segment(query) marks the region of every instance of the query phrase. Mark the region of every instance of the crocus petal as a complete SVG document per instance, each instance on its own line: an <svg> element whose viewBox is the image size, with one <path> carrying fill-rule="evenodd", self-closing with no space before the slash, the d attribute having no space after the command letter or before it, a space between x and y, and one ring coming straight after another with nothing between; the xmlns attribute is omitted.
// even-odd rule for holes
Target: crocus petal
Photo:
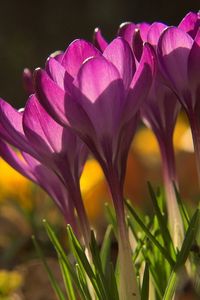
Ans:
<svg viewBox="0 0 200 300"><path fill-rule="evenodd" d="M46 67L45 68L49 75L52 79L60 88L64 90L64 84L65 70L63 66L54 58L50 57L47 61L46 63ZM71 77L71 81L74 79L69 75Z"/></svg>
<svg viewBox="0 0 200 300"><path fill-rule="evenodd" d="M102 52L104 51L108 44L104 37L103 37L100 29L99 28L95 28L93 38L93 42L96 48L97 48Z"/></svg>
<svg viewBox="0 0 200 300"><path fill-rule="evenodd" d="M147 42L149 42L152 46L156 47L159 39L162 32L162 31L168 26L162 23L156 22L152 24L149 29L147 36Z"/></svg>
<svg viewBox="0 0 200 300"><path fill-rule="evenodd" d="M173 27L170 27L163 31L159 40L157 50L158 48L158 57L161 67L163 74L170 83L172 87L176 92L184 94L187 88L188 76L187 70L188 62L188 58L193 42L192 38L188 34L177 28Z"/></svg>
<svg viewBox="0 0 200 300"><path fill-rule="evenodd" d="M197 88L200 84L200 30L199 30L196 36L192 47L189 55L188 62L188 75L192 88Z"/></svg>
<svg viewBox="0 0 200 300"><path fill-rule="evenodd" d="M0 141L0 156L13 168L26 177L35 182L37 182L37 181L36 177L32 174L31 170L27 164L20 159L15 151L7 144L1 140Z"/></svg>
<svg viewBox="0 0 200 300"><path fill-rule="evenodd" d="M144 42L147 42L147 37L149 29L151 25L145 22L143 22L138 24L137 23L137 28L139 28L141 37Z"/></svg>
<svg viewBox="0 0 200 300"><path fill-rule="evenodd" d="M79 39L72 42L67 49L64 54L61 63L67 72L74 78L75 78L82 63L88 58L93 56L97 56L101 55L100 51L97 49L90 43L84 40Z"/></svg>
<svg viewBox="0 0 200 300"><path fill-rule="evenodd" d="M132 49L133 38L134 32L136 28L136 25L134 23L128 22L124 22L126 23L122 23L119 28L118 32L118 36L120 36L124 38L129 44Z"/></svg>
<svg viewBox="0 0 200 300"><path fill-rule="evenodd" d="M108 61L102 57L92 58L84 63L81 68L74 83L77 88L75 91L75 96L76 102L78 102L86 112L90 119L96 131L100 136L105 135L112 135L117 124L124 95L124 91L123 84L118 71L113 64Z"/></svg>
<svg viewBox="0 0 200 300"><path fill-rule="evenodd" d="M200 25L200 15L199 13L189 12L182 20L179 25L178 28L189 34L192 38L196 38L195 37Z"/></svg>
<svg viewBox="0 0 200 300"><path fill-rule="evenodd" d="M22 77L23 83L24 88L28 96L33 93L34 93L33 77L32 74L31 70L27 68L26 67L23 71Z"/></svg>
<svg viewBox="0 0 200 300"><path fill-rule="evenodd" d="M59 153L62 152L62 137L64 128L52 119L48 113L44 109L39 102L35 96L36 95L31 95L26 104L23 116L23 127L27 138L32 145L37 151L43 155L47 155L55 153Z"/></svg>
<svg viewBox="0 0 200 300"><path fill-rule="evenodd" d="M135 63L131 49L129 45L124 39L120 38L116 38L110 43L103 53L103 56L113 63L118 70L121 77L124 83L125 90L127 90L129 87L131 81L135 72Z"/></svg>
<svg viewBox="0 0 200 300"><path fill-rule="evenodd" d="M124 123L129 122L130 118L131 120L140 107L140 106L147 95L151 86L155 71L155 55L154 51L150 45L146 43L143 49L143 53L138 67L136 71L130 86L130 89L124 109L123 121Z"/></svg>
<svg viewBox="0 0 200 300"><path fill-rule="evenodd" d="M126 170L126 162L128 155L128 154L133 137L135 133L140 119L139 117L139 113L136 113L131 120L122 127L120 132L119 139L119 144L117 148L119 149L118 156L119 165L118 167L120 175L120 178L122 185L124 182Z"/></svg>
<svg viewBox="0 0 200 300"><path fill-rule="evenodd" d="M60 88L57 85L48 75L44 70L38 69L35 72L35 76L36 94L38 99L43 106L54 119L58 122L62 124L67 125L68 123L65 112L65 97L67 97L67 94Z"/></svg>
<svg viewBox="0 0 200 300"><path fill-rule="evenodd" d="M55 173L54 173L49 169L36 160L31 156L26 153L22 153L23 157L36 179L35 181L52 197L60 209L63 211L68 201L67 193L63 191L66 191L66 189Z"/></svg>
<svg viewBox="0 0 200 300"><path fill-rule="evenodd" d="M162 140L172 136L176 121L177 116L180 109L180 104L178 100L176 95L168 87L164 85L158 80L154 80L151 88L147 98L144 102L141 108L141 115L143 120L145 124L152 129L158 138L158 137Z"/></svg>
<svg viewBox="0 0 200 300"><path fill-rule="evenodd" d="M2 129L2 136L7 142L12 144L14 146L24 151L28 152L32 154L34 152L31 148L24 134L22 123L22 118L23 114L19 112L15 109L8 103L6 102L2 99L0 99L0 121L1 127L5 129L5 135Z"/></svg>

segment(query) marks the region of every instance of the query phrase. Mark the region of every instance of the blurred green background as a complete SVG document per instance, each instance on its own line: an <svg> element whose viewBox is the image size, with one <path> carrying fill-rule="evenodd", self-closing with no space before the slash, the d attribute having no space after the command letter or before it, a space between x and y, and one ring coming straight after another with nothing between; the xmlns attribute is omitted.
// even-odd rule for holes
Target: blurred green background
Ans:
<svg viewBox="0 0 200 300"><path fill-rule="evenodd" d="M70 42L76 38L85 38L91 40L94 28L99 26L102 30L107 39L111 39L115 34L119 24L125 21L139 22L143 21L152 22L156 20L160 20L168 24L172 24L176 25L187 12L191 10L196 11L200 8L200 4L198 0L188 1L190 0L166 1L162 0L158 1L138 0L81 0L59 0L55 1L49 0L31 1L25 0L11 1L1 1L0 10L0 96L19 107L23 105L26 97L21 84L21 75L23 68L28 67L32 69L43 65L48 55L56 50L65 49Z"/></svg>

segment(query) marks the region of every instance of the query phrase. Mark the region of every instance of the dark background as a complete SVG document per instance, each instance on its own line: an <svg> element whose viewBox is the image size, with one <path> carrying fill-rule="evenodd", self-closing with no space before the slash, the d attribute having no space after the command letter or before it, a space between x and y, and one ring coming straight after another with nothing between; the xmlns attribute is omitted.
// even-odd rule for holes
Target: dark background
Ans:
<svg viewBox="0 0 200 300"><path fill-rule="evenodd" d="M61 0L49 1L45 0L37 1L20 0L16 1L1 1L0 2L0 97L12 103L17 107L22 106L25 102L26 97L22 87L21 78L22 70L26 67L33 69L39 66L43 66L48 55L56 50L64 50L71 41L76 38L85 38L91 40L94 28L99 26L102 30L107 39L111 39L116 33L119 24L125 21L142 22L140 21L152 22L158 20L171 25L176 25L189 10L196 11L200 8L200 1L181 0L177 1L170 1L126 0L122 1L110 0Z"/></svg>

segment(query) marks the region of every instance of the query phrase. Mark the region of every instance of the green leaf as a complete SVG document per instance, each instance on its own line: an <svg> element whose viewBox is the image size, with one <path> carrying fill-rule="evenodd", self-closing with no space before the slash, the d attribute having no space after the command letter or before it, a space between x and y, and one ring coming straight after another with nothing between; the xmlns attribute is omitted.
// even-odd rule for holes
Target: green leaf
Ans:
<svg viewBox="0 0 200 300"><path fill-rule="evenodd" d="M132 218L135 219L135 220L141 228L146 234L147 236L152 242L160 251L166 259L171 266L173 267L175 263L175 262L168 252L156 239L151 233L148 228L147 228L143 222L139 217L133 208L129 201L126 201L126 205L130 214L131 214Z"/></svg>
<svg viewBox="0 0 200 300"><path fill-rule="evenodd" d="M111 225L110 224L107 228L106 232L104 236L100 253L101 260L103 272L105 274L108 263L110 257L111 245L111 241L113 230L113 226Z"/></svg>
<svg viewBox="0 0 200 300"><path fill-rule="evenodd" d="M109 294L110 292L108 288L106 280L104 275L102 266L101 261L100 254L93 230L91 233L91 240L90 247L92 255L93 261L95 267L96 279L97 283L103 297L103 299L110 299Z"/></svg>
<svg viewBox="0 0 200 300"><path fill-rule="evenodd" d="M192 218L189 225L183 244L179 253L178 252L176 263L174 267L170 277L168 283L164 296L163 300L171 300L174 294L176 288L177 280L177 274L179 270L185 263L189 255L192 245L195 240L197 233L199 229L200 221L200 209L197 209Z"/></svg>
<svg viewBox="0 0 200 300"><path fill-rule="evenodd" d="M105 203L105 211L108 222L110 224L113 226L113 230L116 237L117 237L117 222L115 212L113 208L109 203Z"/></svg>
<svg viewBox="0 0 200 300"><path fill-rule="evenodd" d="M141 300L148 300L149 298L149 270L148 263L146 263L144 272L142 285L141 292Z"/></svg>
<svg viewBox="0 0 200 300"><path fill-rule="evenodd" d="M157 199L152 187L150 183L148 181L148 187L151 197L151 198L154 208L158 220L159 226L159 228L161 232L161 235L163 239L165 246L165 247L172 255L173 259L175 259L176 255L176 251L175 251L171 237L171 236L168 229L167 224L158 205Z"/></svg>
<svg viewBox="0 0 200 300"><path fill-rule="evenodd" d="M51 285L55 292L59 300L66 300L64 295L57 282L47 263L40 246L38 242L34 236L32 236L32 239L35 247L38 254L38 255L42 261L46 270L51 283Z"/></svg>
<svg viewBox="0 0 200 300"><path fill-rule="evenodd" d="M74 234L72 230L70 225L68 225L67 228L68 237L71 247L71 249L74 255L77 260L79 267L80 265L81 270L87 274L88 278L91 282L98 297L103 300L104 294L101 289L101 286L98 285L97 279L89 262L82 247Z"/></svg>
<svg viewBox="0 0 200 300"><path fill-rule="evenodd" d="M118 292L116 279L115 272L112 262L111 264L111 261L108 265L108 270L106 278L107 278L108 282L109 289L111 293L111 295L110 300L119 300L119 296Z"/></svg>
<svg viewBox="0 0 200 300"><path fill-rule="evenodd" d="M85 276L86 275L84 275L82 270L78 264L76 264L76 269L77 273L80 286L82 291L83 299L86 300L92 300L92 298L89 291L87 283Z"/></svg>
<svg viewBox="0 0 200 300"><path fill-rule="evenodd" d="M67 230L68 236L72 250L72 251L76 258L80 266L82 265L84 269L88 275L91 280L94 279L95 279L95 275L88 260L88 259L85 254L84 250L78 240L74 234L70 225L67 225Z"/></svg>
<svg viewBox="0 0 200 300"><path fill-rule="evenodd" d="M175 183L173 183L174 188L176 197L179 207L183 221L185 231L186 229L187 231L188 225L189 227L190 219L188 213L181 199L180 194L177 188Z"/></svg>
<svg viewBox="0 0 200 300"><path fill-rule="evenodd" d="M76 300L75 292L73 286L69 271L65 263L60 255L59 256L59 262L63 278L63 279L65 286L66 291L69 299L72 300Z"/></svg>
<svg viewBox="0 0 200 300"><path fill-rule="evenodd" d="M58 257L61 257L64 263L69 272L71 278L77 289L77 291L81 291L79 284L79 282L76 274L74 270L74 268L69 261L69 260L65 252L59 242L54 232L51 228L47 221L45 220L43 220L43 223L47 232L48 235L57 253Z"/></svg>

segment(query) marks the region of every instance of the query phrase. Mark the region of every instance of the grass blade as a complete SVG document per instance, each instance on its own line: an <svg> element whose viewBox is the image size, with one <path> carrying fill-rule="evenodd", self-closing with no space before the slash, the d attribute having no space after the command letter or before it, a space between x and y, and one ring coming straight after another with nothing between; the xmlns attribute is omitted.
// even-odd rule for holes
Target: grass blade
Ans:
<svg viewBox="0 0 200 300"><path fill-rule="evenodd" d="M40 246L38 242L34 236L33 235L32 239L36 250L38 254L38 255L42 261L47 272L49 279L51 283L51 285L55 292L59 300L66 300L66 299L56 280L52 272L47 263Z"/></svg>
<svg viewBox="0 0 200 300"><path fill-rule="evenodd" d="M151 233L149 230L142 221L134 210L129 201L126 201L126 204L129 212L132 216L132 217L138 224L146 234L148 237L152 242L160 251L172 267L174 266L175 262L171 256L170 256L168 252L156 239Z"/></svg>
<svg viewBox="0 0 200 300"><path fill-rule="evenodd" d="M149 270L148 263L146 263L144 272L142 285L141 292L141 300L148 300L149 298Z"/></svg>
<svg viewBox="0 0 200 300"><path fill-rule="evenodd" d="M103 272L105 275L107 264L108 266L108 261L110 256L111 244L111 237L113 232L113 228L112 225L109 225L107 228L103 241L100 253L101 260Z"/></svg>
<svg viewBox="0 0 200 300"><path fill-rule="evenodd" d="M198 208L197 210L193 216L190 223L181 249L177 256L177 258L176 263L171 274L164 296L163 300L171 300L174 294L177 282L177 273L179 270L185 263L189 255L192 245L195 240L196 236L198 232L200 221L200 211Z"/></svg>

